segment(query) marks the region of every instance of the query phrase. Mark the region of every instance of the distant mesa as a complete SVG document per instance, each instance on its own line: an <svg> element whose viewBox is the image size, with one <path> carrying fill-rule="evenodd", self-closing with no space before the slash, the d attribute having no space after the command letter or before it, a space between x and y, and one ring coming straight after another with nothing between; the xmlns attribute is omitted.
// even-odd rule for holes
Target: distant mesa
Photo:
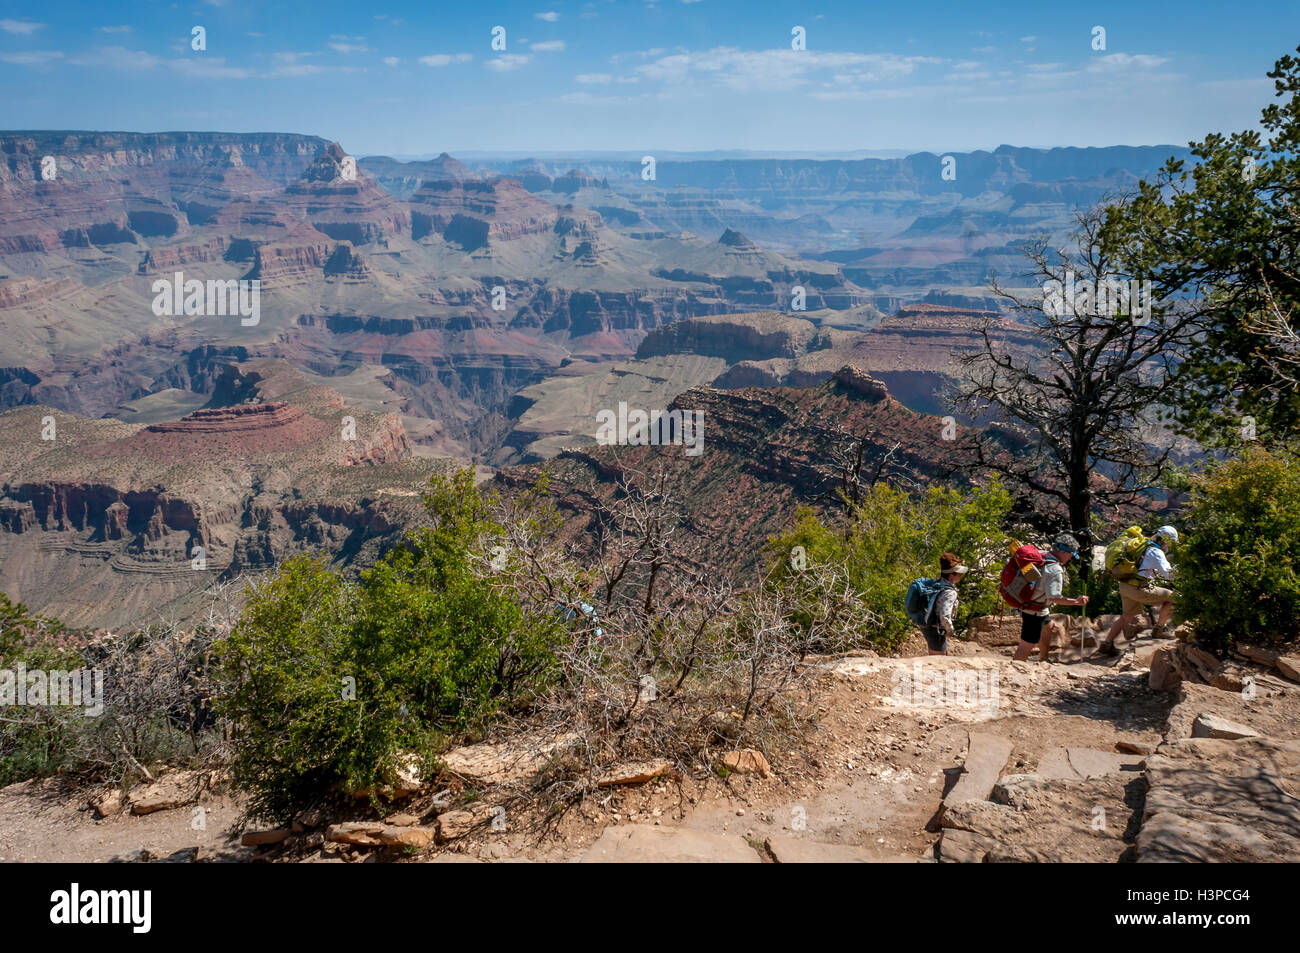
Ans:
<svg viewBox="0 0 1300 953"><path fill-rule="evenodd" d="M883 400L889 396L886 384L855 365L846 365L832 375L834 380L846 388L872 400Z"/></svg>
<svg viewBox="0 0 1300 953"><path fill-rule="evenodd" d="M728 227L718 240L719 244L740 250L749 251L759 251L758 246L743 234Z"/></svg>

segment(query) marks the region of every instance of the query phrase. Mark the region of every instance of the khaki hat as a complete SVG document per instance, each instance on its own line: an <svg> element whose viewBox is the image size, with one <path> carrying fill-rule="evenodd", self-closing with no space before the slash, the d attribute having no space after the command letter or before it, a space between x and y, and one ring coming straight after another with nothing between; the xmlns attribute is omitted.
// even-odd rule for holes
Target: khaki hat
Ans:
<svg viewBox="0 0 1300 953"><path fill-rule="evenodd" d="M954 573L963 574L969 573L969 568L961 562L959 558L950 552L945 552L940 558L941 575L946 575Z"/></svg>

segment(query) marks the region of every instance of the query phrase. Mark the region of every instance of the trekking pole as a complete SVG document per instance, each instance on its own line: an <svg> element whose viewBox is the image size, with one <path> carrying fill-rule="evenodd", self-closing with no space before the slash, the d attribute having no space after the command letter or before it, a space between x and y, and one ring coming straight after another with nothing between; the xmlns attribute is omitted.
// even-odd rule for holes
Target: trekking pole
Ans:
<svg viewBox="0 0 1300 953"><path fill-rule="evenodd" d="M1086 626L1087 620L1087 603L1083 603L1081 607L1080 647L1080 651L1081 661L1085 658L1086 640L1088 633Z"/></svg>

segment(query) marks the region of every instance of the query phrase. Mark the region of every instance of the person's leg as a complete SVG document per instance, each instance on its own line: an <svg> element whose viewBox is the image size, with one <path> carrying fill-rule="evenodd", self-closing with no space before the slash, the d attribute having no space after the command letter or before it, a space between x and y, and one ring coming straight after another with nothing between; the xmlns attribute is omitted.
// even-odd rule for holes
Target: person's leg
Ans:
<svg viewBox="0 0 1300 953"><path fill-rule="evenodd" d="M947 655L947 638L943 630L933 625L925 625L922 630L928 649L928 655Z"/></svg>
<svg viewBox="0 0 1300 953"><path fill-rule="evenodd" d="M1063 646L1065 642L1065 629L1058 622L1052 621L1045 628L1045 635L1040 639L1039 648L1039 656L1041 661L1045 662L1049 660L1050 651L1059 634Z"/></svg>
<svg viewBox="0 0 1300 953"><path fill-rule="evenodd" d="M1115 621L1107 632L1104 642L1099 648L1100 654L1113 654L1116 650L1115 641L1120 634L1143 610L1143 605L1140 599L1142 591L1124 582L1119 582L1119 589L1122 605L1121 614Z"/></svg>
<svg viewBox="0 0 1300 953"><path fill-rule="evenodd" d="M1039 615L1022 612L1022 626L1021 639L1013 656L1013 661L1026 661L1039 643L1042 633L1044 617Z"/></svg>
<svg viewBox="0 0 1300 953"><path fill-rule="evenodd" d="M1161 606L1158 623L1162 627L1166 626L1171 622L1174 609L1174 604L1171 602L1166 602Z"/></svg>

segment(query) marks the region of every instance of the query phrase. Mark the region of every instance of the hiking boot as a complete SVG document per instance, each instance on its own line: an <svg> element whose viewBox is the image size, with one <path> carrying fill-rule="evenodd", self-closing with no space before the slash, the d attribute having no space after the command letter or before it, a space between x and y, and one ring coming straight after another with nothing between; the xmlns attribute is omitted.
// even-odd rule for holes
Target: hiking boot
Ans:
<svg viewBox="0 0 1300 953"><path fill-rule="evenodd" d="M1097 655L1109 657L1119 655L1120 651L1113 640L1106 640L1096 650Z"/></svg>

